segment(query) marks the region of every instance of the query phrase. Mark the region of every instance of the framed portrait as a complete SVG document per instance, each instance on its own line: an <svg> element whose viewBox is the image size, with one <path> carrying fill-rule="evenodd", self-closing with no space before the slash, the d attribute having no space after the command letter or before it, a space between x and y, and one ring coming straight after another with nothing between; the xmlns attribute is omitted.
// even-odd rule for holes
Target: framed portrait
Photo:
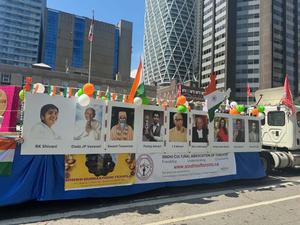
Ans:
<svg viewBox="0 0 300 225"><path fill-rule="evenodd" d="M135 118L136 120L135 112L136 110L133 104L129 104L111 101L108 102L107 133L106 140L107 142L106 151L116 153L126 153L136 151L136 134L137 133L135 126Z"/></svg>
<svg viewBox="0 0 300 225"><path fill-rule="evenodd" d="M167 135L167 152L189 152L189 128L188 117L188 113L179 113L177 108L168 108L168 119L167 124L168 122Z"/></svg>
<svg viewBox="0 0 300 225"><path fill-rule="evenodd" d="M199 111L195 110L192 110L191 113L191 138L190 136L191 142L191 152L207 152L208 150L207 145L209 138L209 134L208 117L206 112Z"/></svg>

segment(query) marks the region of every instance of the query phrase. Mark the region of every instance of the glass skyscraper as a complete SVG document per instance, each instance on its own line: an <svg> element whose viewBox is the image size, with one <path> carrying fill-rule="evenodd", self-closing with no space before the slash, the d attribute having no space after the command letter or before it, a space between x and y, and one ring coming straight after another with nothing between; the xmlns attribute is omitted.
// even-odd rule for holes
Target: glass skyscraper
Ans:
<svg viewBox="0 0 300 225"><path fill-rule="evenodd" d="M39 60L40 37L42 28L44 9L45 11L46 0L0 0L0 63L8 64L17 66L30 67L33 63L37 63Z"/></svg>
<svg viewBox="0 0 300 225"><path fill-rule="evenodd" d="M144 44L144 58L143 62L145 81L147 85L155 81L159 84L169 84L172 79L178 78L178 82L182 83L188 80L198 80L199 62L200 12L200 1L196 0L160 0L158 1L146 0Z"/></svg>

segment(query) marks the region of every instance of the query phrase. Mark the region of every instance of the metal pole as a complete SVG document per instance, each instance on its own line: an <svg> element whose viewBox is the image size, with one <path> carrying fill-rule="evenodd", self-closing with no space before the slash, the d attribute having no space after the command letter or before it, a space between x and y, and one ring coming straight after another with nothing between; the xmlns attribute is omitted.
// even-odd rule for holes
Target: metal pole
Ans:
<svg viewBox="0 0 300 225"><path fill-rule="evenodd" d="M92 40L90 43L90 49L89 64L89 70L88 83L90 83L91 69L91 64L92 50Z"/></svg>

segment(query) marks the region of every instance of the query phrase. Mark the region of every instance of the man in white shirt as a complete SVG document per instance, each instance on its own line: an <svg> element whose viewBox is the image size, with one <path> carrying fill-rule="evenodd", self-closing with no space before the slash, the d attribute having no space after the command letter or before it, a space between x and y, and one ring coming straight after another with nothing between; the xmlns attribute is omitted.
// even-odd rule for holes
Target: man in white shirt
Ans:
<svg viewBox="0 0 300 225"><path fill-rule="evenodd" d="M96 115L95 110L92 108L87 108L85 111L85 116L86 120L80 120L76 122L74 140L100 140L101 138L101 123L98 121L94 119Z"/></svg>
<svg viewBox="0 0 300 225"><path fill-rule="evenodd" d="M169 130L169 141L172 142L187 142L187 130L183 125L183 116L179 113L175 113L173 117L173 122L175 126L175 127Z"/></svg>
<svg viewBox="0 0 300 225"><path fill-rule="evenodd" d="M154 123L150 126L150 130L149 141L163 142L164 136L164 126L159 124L160 116L159 112L158 111L154 111L152 114L153 121Z"/></svg>

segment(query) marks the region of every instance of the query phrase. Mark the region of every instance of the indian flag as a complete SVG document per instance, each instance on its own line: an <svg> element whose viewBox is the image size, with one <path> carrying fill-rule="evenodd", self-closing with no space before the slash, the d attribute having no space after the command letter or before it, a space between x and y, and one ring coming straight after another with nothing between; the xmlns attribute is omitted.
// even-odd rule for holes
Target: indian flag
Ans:
<svg viewBox="0 0 300 225"><path fill-rule="evenodd" d="M93 96L94 99L100 99L101 97L101 93L103 92L99 91L94 91Z"/></svg>
<svg viewBox="0 0 300 225"><path fill-rule="evenodd" d="M146 94L144 86L144 78L142 66L141 60L141 56L140 58L140 61L136 76L129 95L127 101L128 103L132 103L135 96L136 97L142 97L140 98L146 97Z"/></svg>
<svg viewBox="0 0 300 225"><path fill-rule="evenodd" d="M106 91L105 98L108 99L109 97L109 93L110 95L109 90L109 86L108 86Z"/></svg>
<svg viewBox="0 0 300 225"><path fill-rule="evenodd" d="M66 99L66 97L71 98L72 96L72 88L66 87L64 89L63 95Z"/></svg>
<svg viewBox="0 0 300 225"><path fill-rule="evenodd" d="M11 175L13 162L16 145L15 140L13 139L0 139L0 176L4 176Z"/></svg>
<svg viewBox="0 0 300 225"><path fill-rule="evenodd" d="M111 100L110 98L111 101L115 101L117 96L115 93L111 93L110 96Z"/></svg>
<svg viewBox="0 0 300 225"><path fill-rule="evenodd" d="M56 92L56 86L48 86L48 95L53 96L55 96Z"/></svg>
<svg viewBox="0 0 300 225"><path fill-rule="evenodd" d="M35 92L36 94L39 87L39 84L31 84L31 93L35 94Z"/></svg>
<svg viewBox="0 0 300 225"><path fill-rule="evenodd" d="M216 76L211 73L210 72L210 77L211 83L205 89L204 98L207 102L206 105L208 110L209 120L211 122L213 121L215 114L216 109L218 109L224 99L224 94L221 92L216 88L216 84L215 82Z"/></svg>
<svg viewBox="0 0 300 225"><path fill-rule="evenodd" d="M127 96L128 95L122 95L121 98L120 102L121 101L122 102L126 102Z"/></svg>

